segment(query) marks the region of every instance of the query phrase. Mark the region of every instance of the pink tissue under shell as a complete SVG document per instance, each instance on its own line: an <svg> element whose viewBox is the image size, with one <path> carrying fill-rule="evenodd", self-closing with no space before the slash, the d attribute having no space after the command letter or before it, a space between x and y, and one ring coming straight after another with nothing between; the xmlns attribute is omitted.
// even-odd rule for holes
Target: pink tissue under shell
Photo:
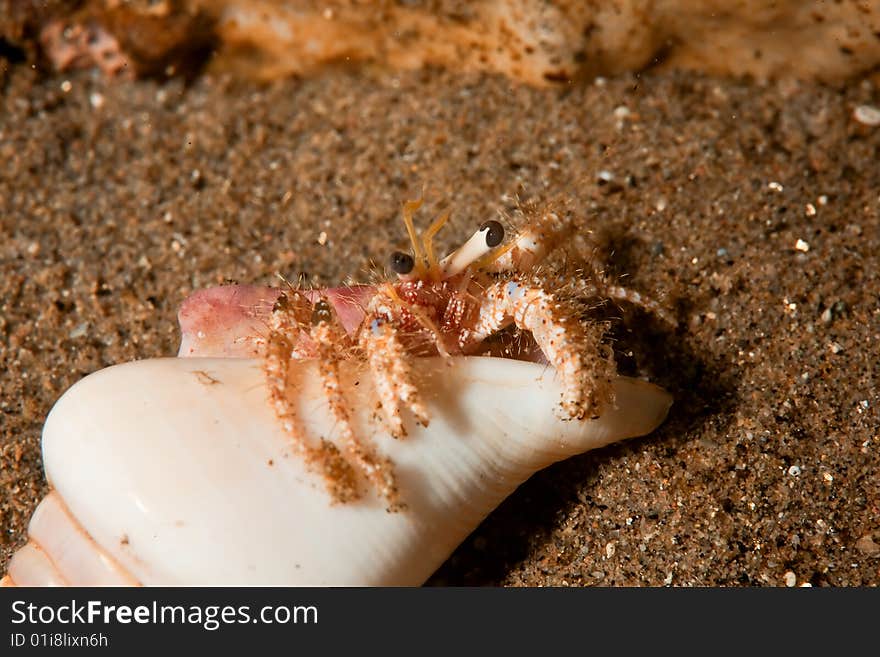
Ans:
<svg viewBox="0 0 880 657"><path fill-rule="evenodd" d="M260 355L260 340L267 335L267 319L282 289L263 286L243 285L231 285L203 289L195 292L183 302L177 315L182 335L178 357L231 357L252 358ZM351 334L360 324L364 315L364 308L376 289L371 286L358 286L330 288L302 292L313 302L322 294L333 306L345 330Z"/></svg>

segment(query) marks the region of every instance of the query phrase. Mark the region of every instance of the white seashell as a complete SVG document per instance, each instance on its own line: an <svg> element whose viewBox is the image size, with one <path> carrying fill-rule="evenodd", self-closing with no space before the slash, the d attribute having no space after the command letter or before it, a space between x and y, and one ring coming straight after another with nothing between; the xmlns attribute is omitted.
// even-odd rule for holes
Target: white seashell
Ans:
<svg viewBox="0 0 880 657"><path fill-rule="evenodd" d="M30 542L13 556L5 583L21 585L88 584L203 585L421 585L495 506L534 472L554 462L621 439L647 434L664 420L672 398L657 386L621 376L615 383L616 407L590 421L564 421L555 414L560 393L552 368L509 359L475 358L415 359L414 370L422 380L432 418L428 429L409 422L409 438L395 442L370 415L374 407L370 377L354 363L343 366L343 384L349 389L356 430L373 437L382 453L393 458L406 510L391 514L372 492L353 504L333 504L318 477L305 469L270 409L260 361L248 359L188 358L146 360L112 367L92 374L72 387L53 407L43 431L44 463L53 491L38 507L29 526ZM291 384L310 436L333 437L332 423L313 361L293 364Z"/></svg>

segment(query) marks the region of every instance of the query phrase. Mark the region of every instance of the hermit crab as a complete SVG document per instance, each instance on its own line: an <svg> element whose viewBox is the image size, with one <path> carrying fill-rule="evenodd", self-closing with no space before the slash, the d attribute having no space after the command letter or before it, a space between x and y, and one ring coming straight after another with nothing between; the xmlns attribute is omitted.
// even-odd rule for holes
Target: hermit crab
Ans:
<svg viewBox="0 0 880 657"><path fill-rule="evenodd" d="M557 212L542 212L506 242L500 222L486 221L464 245L442 259L435 256L432 239L446 220L445 214L419 236L412 221L419 202L408 202L403 209L412 252L393 252L388 264L395 278L368 285L316 290L228 286L196 292L179 310L182 338L179 357L116 365L86 377L62 396L49 415L43 431L44 464L53 490L39 505L29 526L29 542L13 556L4 584L117 584L410 585L423 583L480 521L532 473L554 462L610 442L649 433L663 421L672 400L662 388L617 374L601 321L584 321L580 306L611 299L663 313L657 305L590 272L573 283L577 294L561 295L541 267L572 226Z"/></svg>
<svg viewBox="0 0 880 657"><path fill-rule="evenodd" d="M292 287L277 298L270 315L266 346L266 370L272 404L283 426L308 462L323 474L333 498L342 502L359 497L357 476L335 444L324 441L311 447L286 392L290 361L315 358L339 441L360 472L387 501L391 511L401 504L392 464L352 430L349 405L339 379L339 362L356 358L368 364L379 405L390 436L400 439L406 435L402 414L405 408L422 427L429 425L429 416L411 371L412 357L439 356L445 359L486 351L486 343L510 326L528 334L540 357L557 371L562 389L559 409L565 419L576 420L597 416L602 408L613 401L612 381L616 373L611 351L603 342L603 325L581 321L576 305L545 288L535 271L571 230L571 221L550 210L539 214L504 246L504 226L496 220L487 221L459 248L441 260L436 257L432 240L448 219L449 213L443 214L419 236L412 218L422 201L408 201L402 213L411 244L411 253L396 251L390 254L389 267L398 280L349 290L349 297L336 298L347 307L349 329L340 321L325 294L309 295ZM591 300L602 295L662 312L658 306L621 287L605 284L595 272L589 283L582 282L580 294ZM361 316L352 330L350 314Z"/></svg>

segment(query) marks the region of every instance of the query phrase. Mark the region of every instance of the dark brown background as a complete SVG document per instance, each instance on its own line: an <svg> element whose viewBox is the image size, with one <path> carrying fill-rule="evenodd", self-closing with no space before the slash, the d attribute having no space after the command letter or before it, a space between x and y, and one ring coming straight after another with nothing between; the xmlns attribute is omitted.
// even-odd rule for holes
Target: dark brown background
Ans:
<svg viewBox="0 0 880 657"><path fill-rule="evenodd" d="M867 80L837 89L800 81L760 84L681 73L659 73L537 90L498 77L454 75L433 70L395 75L335 71L309 81L285 80L264 87L209 74L193 82L107 81L94 72L42 78L22 64L7 73L0 110L0 469L0 570L24 538L27 519L46 489L39 453L40 426L55 399L80 377L113 363L176 353L176 308L190 291L227 280L274 283L276 271L321 285L364 276L368 265L404 243L399 205L425 187L428 201L422 221L449 206L455 220L443 233L443 246L459 243L480 222L516 205L514 198L569 201L594 229L602 258L633 288L661 299L678 315L679 329L669 331L642 314L627 314L616 332L623 369L649 376L675 393L671 418L652 436L575 458L537 474L484 522L431 581L438 584L570 585L784 585L788 571L799 585L860 585L880 583L880 397L877 392L880 369L880 233L880 128L863 127L851 116L857 104L880 104L880 92ZM599 184L600 170L614 175L611 184Z"/></svg>

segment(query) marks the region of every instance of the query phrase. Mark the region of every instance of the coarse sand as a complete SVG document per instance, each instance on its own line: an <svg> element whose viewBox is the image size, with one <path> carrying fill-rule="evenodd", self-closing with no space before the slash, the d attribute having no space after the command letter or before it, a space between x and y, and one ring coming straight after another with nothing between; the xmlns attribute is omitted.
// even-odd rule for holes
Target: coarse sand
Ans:
<svg viewBox="0 0 880 657"><path fill-rule="evenodd" d="M877 585L880 580L880 131L853 119L856 106L880 104L880 91L868 80L834 88L806 82L755 83L674 72L618 77L554 89L532 89L498 77L426 71L403 74L334 71L313 80L286 80L259 87L210 73L191 82L113 81L90 72L44 78L22 63L6 72L0 111L0 435L0 573L25 536L26 522L47 488L40 459L40 427L54 400L81 377L114 363L175 354L178 343L176 309L189 292L229 280L278 284L276 273L324 286L366 277L370 265L407 243L398 212L403 201L426 191L422 222L448 207L454 219L441 235L444 249L463 240L480 222L516 208L516 199L567 202L593 230L599 256L626 285L663 302L680 323L672 330L642 313L621 309L615 340L622 371L647 377L671 390L676 400L667 422L655 434L571 459L535 475L492 514L429 581L433 584L504 585Z"/></svg>

